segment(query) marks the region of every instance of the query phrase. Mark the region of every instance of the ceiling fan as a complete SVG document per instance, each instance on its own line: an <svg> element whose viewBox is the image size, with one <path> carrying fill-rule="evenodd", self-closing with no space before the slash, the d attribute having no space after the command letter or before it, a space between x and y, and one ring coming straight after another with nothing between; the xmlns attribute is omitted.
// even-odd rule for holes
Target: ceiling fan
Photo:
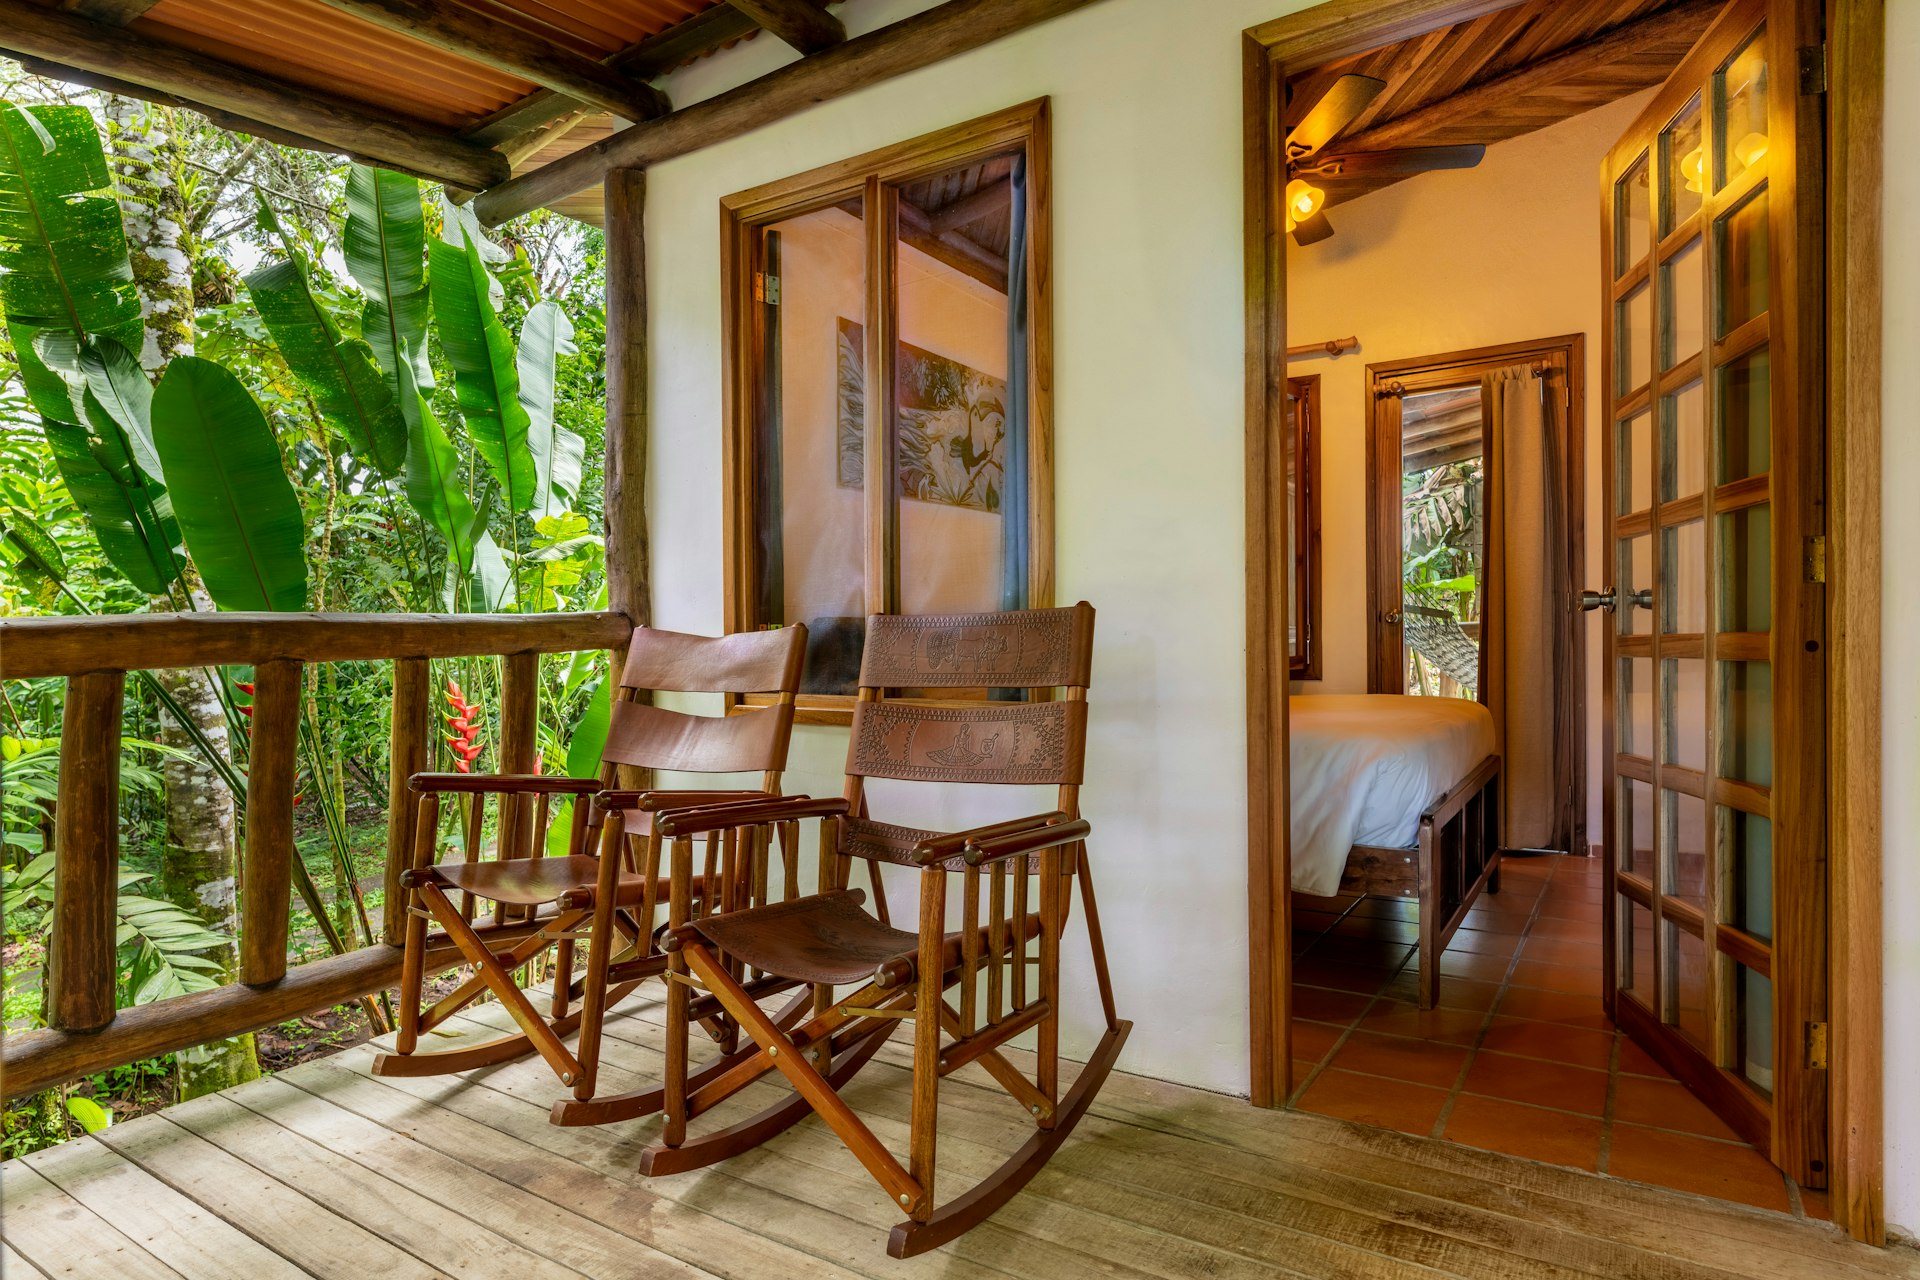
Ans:
<svg viewBox="0 0 1920 1280"><path fill-rule="evenodd" d="M1286 228L1302 246L1329 238L1334 232L1322 209L1326 193L1306 180L1311 177L1378 175L1406 175L1440 169L1472 168L1480 162L1486 149L1480 144L1396 148L1384 151L1339 153L1316 159L1320 152L1368 108L1387 87L1385 80L1354 74L1340 75L1285 138L1289 179L1285 192Z"/></svg>

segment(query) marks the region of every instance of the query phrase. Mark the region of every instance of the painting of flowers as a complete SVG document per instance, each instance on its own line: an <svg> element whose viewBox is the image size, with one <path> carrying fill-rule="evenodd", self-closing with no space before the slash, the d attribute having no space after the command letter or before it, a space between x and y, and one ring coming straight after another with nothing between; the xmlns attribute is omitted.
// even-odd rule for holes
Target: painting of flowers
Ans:
<svg viewBox="0 0 1920 1280"><path fill-rule="evenodd" d="M904 498L998 513L1005 475L1006 383L944 356L902 342L897 355L898 411L898 493ZM864 487L864 396L863 325L843 317L838 319L838 484L846 489Z"/></svg>

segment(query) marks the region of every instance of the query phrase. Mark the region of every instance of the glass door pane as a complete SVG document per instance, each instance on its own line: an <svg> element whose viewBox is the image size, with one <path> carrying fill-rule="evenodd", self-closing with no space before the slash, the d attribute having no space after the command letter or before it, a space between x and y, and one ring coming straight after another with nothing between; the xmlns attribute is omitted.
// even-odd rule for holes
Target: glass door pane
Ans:
<svg viewBox="0 0 1920 1280"><path fill-rule="evenodd" d="M1402 619L1404 687L1408 694L1476 698L1481 639L1480 602L1485 464L1482 390L1477 380L1469 385L1403 395L1401 404L1402 488Z"/></svg>

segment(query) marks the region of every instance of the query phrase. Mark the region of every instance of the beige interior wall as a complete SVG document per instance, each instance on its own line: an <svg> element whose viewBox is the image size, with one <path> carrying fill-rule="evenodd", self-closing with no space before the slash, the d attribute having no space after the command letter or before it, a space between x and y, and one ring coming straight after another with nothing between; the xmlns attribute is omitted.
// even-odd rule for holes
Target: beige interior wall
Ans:
<svg viewBox="0 0 1920 1280"><path fill-rule="evenodd" d="M1421 175L1329 210L1335 237L1289 253L1289 342L1295 345L1357 335L1361 347L1338 357L1316 356L1292 361L1288 373L1321 375L1321 509L1323 561L1322 680L1294 683L1295 693L1365 693L1367 682L1365 395L1367 364L1575 333L1586 333L1586 587L1603 584L1601 474L1599 169L1605 153L1652 96L1649 90L1556 125L1491 147L1478 168ZM1588 614L1587 718L1590 837L1599 839L1600 677L1600 616Z"/></svg>

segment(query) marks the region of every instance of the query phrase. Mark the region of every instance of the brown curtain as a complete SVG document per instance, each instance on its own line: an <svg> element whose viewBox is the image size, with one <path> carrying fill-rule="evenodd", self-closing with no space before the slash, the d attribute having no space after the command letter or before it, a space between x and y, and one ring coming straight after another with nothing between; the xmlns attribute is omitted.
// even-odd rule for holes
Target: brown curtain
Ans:
<svg viewBox="0 0 1920 1280"><path fill-rule="evenodd" d="M1535 369L1525 364L1488 374L1482 386L1488 457L1482 613L1484 633L1481 699L1490 709L1503 762L1503 843L1506 847L1568 850L1572 816L1572 756L1576 690L1572 679L1568 565L1566 422L1564 408L1565 371L1553 360Z"/></svg>

